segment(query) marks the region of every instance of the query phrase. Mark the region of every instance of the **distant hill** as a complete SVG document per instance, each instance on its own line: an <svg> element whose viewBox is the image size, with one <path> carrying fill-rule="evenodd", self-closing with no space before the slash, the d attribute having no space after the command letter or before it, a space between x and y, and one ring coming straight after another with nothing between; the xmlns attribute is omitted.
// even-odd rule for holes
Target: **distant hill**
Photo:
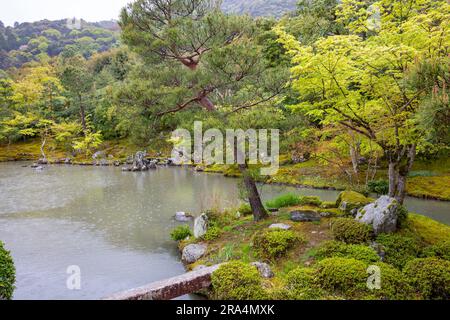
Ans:
<svg viewBox="0 0 450 320"><path fill-rule="evenodd" d="M239 13L237 14L247 13L253 16L270 16L279 17L287 12L292 11L296 9L297 0L224 0L222 7L224 11L232 13Z"/></svg>
<svg viewBox="0 0 450 320"><path fill-rule="evenodd" d="M0 21L0 69L6 69L10 67L18 67L27 62L33 61L41 55L46 54L50 56L56 56L63 52L70 54L75 52L80 53L87 57L91 56L93 53L105 51L115 46L117 42L120 30L118 24L114 21L105 21L94 23L89 23L85 21L75 22L71 25L67 23L67 20L59 20L55 21L44 20L36 22L15 24L13 27L6 27Z"/></svg>

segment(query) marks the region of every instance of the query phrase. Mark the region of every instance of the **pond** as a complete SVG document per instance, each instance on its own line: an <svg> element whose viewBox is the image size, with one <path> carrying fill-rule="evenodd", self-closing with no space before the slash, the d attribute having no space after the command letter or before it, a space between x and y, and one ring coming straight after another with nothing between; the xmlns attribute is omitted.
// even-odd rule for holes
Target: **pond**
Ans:
<svg viewBox="0 0 450 320"><path fill-rule="evenodd" d="M12 252L17 268L15 299L98 299L114 293L184 273L176 245L170 238L169 233L177 225L172 216L178 211L197 213L211 207L231 207L238 204L239 193L236 180L217 175L197 173L185 168L165 168L143 173L122 173L119 168L104 167L51 166L40 172L24 166L24 163L0 163L0 238ZM410 210L427 215L450 225L450 203L409 198L407 204ZM338 191L304 189L266 185L260 187L265 200L288 191L306 195L316 195L327 201L336 200ZM69 266L78 266L81 272L81 290L69 290L67 285ZM196 298L187 295L184 299Z"/></svg>

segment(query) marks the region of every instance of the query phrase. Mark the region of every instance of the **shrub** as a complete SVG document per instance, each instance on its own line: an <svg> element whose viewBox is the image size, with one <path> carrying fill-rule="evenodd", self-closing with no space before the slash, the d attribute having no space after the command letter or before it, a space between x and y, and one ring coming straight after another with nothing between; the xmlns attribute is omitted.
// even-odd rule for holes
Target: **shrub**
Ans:
<svg viewBox="0 0 450 320"><path fill-rule="evenodd" d="M302 239L292 231L288 230L275 229L260 231L255 237L253 243L256 251L261 258L266 259L272 259L280 256L283 254L296 243Z"/></svg>
<svg viewBox="0 0 450 320"><path fill-rule="evenodd" d="M311 196L305 196L300 198L300 205L304 205L321 206L322 204L322 202L319 197Z"/></svg>
<svg viewBox="0 0 450 320"><path fill-rule="evenodd" d="M204 240L208 241L212 241L220 237L220 236L222 232L220 228L216 226L213 226L209 228L206 233L203 237Z"/></svg>
<svg viewBox="0 0 450 320"><path fill-rule="evenodd" d="M355 244L366 243L371 239L372 235L372 227L349 218L338 218L333 221L331 227L332 232L335 240L342 241L349 244Z"/></svg>
<svg viewBox="0 0 450 320"><path fill-rule="evenodd" d="M409 300L414 298L414 293L412 288L408 282L407 277L400 271L392 266L381 262L374 264L380 268L381 276L381 288L377 289L371 290L371 293L375 298L383 300Z"/></svg>
<svg viewBox="0 0 450 320"><path fill-rule="evenodd" d="M234 261L223 265L216 271L212 275L212 284L215 298L221 300L261 300L266 299L267 295L262 287L262 280L257 268L239 261Z"/></svg>
<svg viewBox="0 0 450 320"><path fill-rule="evenodd" d="M324 243L317 249L316 256L318 259L322 259L334 257L351 258L362 261L368 264L378 262L381 260L377 253L374 249L368 246L362 245L348 245L341 242L335 241L328 241Z"/></svg>
<svg viewBox="0 0 450 320"><path fill-rule="evenodd" d="M300 197L294 194L290 193L278 197L270 201L266 202L266 207L271 208L277 209L285 207L300 205Z"/></svg>
<svg viewBox="0 0 450 320"><path fill-rule="evenodd" d="M450 262L445 260L433 257L431 258L425 258L415 259L409 262L405 267L405 272L411 284L424 299L433 299L440 300L442 299L446 300L450 299Z"/></svg>
<svg viewBox="0 0 450 320"><path fill-rule="evenodd" d="M286 280L286 284L287 294L286 298L292 300L307 300L320 299L323 294L322 290L315 284L315 276L316 270L309 268L296 268L288 273Z"/></svg>
<svg viewBox="0 0 450 320"><path fill-rule="evenodd" d="M193 235L191 230L189 226L185 225L181 225L174 229L171 233L171 238L175 241L181 241L186 239L187 238L192 236Z"/></svg>
<svg viewBox="0 0 450 320"><path fill-rule="evenodd" d="M244 216L252 215L253 213L250 205L248 204L243 204L239 207L238 211Z"/></svg>
<svg viewBox="0 0 450 320"><path fill-rule="evenodd" d="M444 241L428 247L423 250L422 256L425 257L435 257L443 259L450 261L450 241Z"/></svg>
<svg viewBox="0 0 450 320"><path fill-rule="evenodd" d="M367 265L363 262L353 259L335 257L322 260L318 263L317 281L321 288L345 295L346 296L353 296L359 292L367 290Z"/></svg>
<svg viewBox="0 0 450 320"><path fill-rule="evenodd" d="M376 242L381 245L384 252L384 262L392 265L399 269L403 268L407 262L418 257L420 250L420 245L417 240L411 237L405 236L398 234L381 234L377 237Z"/></svg>
<svg viewBox="0 0 450 320"><path fill-rule="evenodd" d="M369 191L372 193L376 193L378 195L387 195L389 191L389 182L386 180L381 179L383 180L378 180L369 182L368 187Z"/></svg>
<svg viewBox="0 0 450 320"><path fill-rule="evenodd" d="M9 251L5 250L2 242L0 240L0 300L4 299L8 300L12 298L15 287L15 268L14 263Z"/></svg>

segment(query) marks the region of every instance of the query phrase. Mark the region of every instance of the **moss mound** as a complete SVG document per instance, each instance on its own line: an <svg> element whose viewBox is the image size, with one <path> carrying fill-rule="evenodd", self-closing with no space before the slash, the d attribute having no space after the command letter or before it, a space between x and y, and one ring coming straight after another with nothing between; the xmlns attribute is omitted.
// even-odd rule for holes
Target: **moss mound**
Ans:
<svg viewBox="0 0 450 320"><path fill-rule="evenodd" d="M433 299L446 300L450 299L450 262L439 258L431 257L433 258L421 258L410 261L405 267L404 271L408 278L411 284L424 299Z"/></svg>
<svg viewBox="0 0 450 320"><path fill-rule="evenodd" d="M0 300L4 299L8 300L12 298L15 287L15 268L14 263L9 251L5 249L3 244L0 240Z"/></svg>
<svg viewBox="0 0 450 320"><path fill-rule="evenodd" d="M331 228L335 240L341 241L350 244L359 244L368 242L372 237L372 231L371 227L367 225L354 220L349 218L339 218L332 221Z"/></svg>
<svg viewBox="0 0 450 320"><path fill-rule="evenodd" d="M267 298L267 294L262 287L262 279L256 267L250 265L239 261L234 261L223 265L216 271L212 275L212 285L215 299L222 300L262 300Z"/></svg>
<svg viewBox="0 0 450 320"><path fill-rule="evenodd" d="M450 261L450 241L444 241L425 248L423 251L422 256L425 257L435 257Z"/></svg>
<svg viewBox="0 0 450 320"><path fill-rule="evenodd" d="M380 268L380 277L381 275L380 289L375 289L370 291L370 295L372 295L375 299L386 300L407 300L414 299L414 290L410 285L407 278L401 271L390 265L385 263L378 262L374 265Z"/></svg>
<svg viewBox="0 0 450 320"><path fill-rule="evenodd" d="M286 280L286 289L288 293L286 298L292 300L313 300L320 299L324 294L323 290L316 284L315 275L316 277L316 270L311 268L296 268L288 273Z"/></svg>
<svg viewBox="0 0 450 320"><path fill-rule="evenodd" d="M341 294L347 297L351 297L365 291L367 287L367 266L364 262L353 259L334 257L336 258L330 258L320 261L318 265L317 276L317 283L324 289L334 293Z"/></svg>
<svg viewBox="0 0 450 320"><path fill-rule="evenodd" d="M377 253L374 249L368 246L364 245L348 245L344 243L336 241L327 241L322 244L318 249L315 257L321 260L328 258L336 257L347 258L353 258L357 260L362 261L368 264L379 262L380 258Z"/></svg>
<svg viewBox="0 0 450 320"><path fill-rule="evenodd" d="M376 242L381 245L384 252L384 262L390 264L399 269L403 269L403 268L407 262L416 258L419 256L421 249L420 250L421 245L416 239L411 237L398 234L382 234L377 237Z"/></svg>
<svg viewBox="0 0 450 320"><path fill-rule="evenodd" d="M262 259L271 260L278 257L282 255L289 249L296 244L305 241L301 237L297 235L292 231L288 230L274 229L270 229L259 232L255 235L253 242L254 248L257 253Z"/></svg>

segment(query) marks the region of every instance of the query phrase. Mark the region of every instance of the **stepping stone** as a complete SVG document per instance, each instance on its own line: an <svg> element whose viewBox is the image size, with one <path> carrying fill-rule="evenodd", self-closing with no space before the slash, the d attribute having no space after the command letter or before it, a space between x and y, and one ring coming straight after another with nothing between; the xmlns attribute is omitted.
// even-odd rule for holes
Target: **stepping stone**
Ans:
<svg viewBox="0 0 450 320"><path fill-rule="evenodd" d="M320 221L321 219L320 215L313 211L301 211L297 210L291 212L291 220L295 222L311 222Z"/></svg>
<svg viewBox="0 0 450 320"><path fill-rule="evenodd" d="M285 224L281 223L276 223L278 224L273 224L270 226L268 227L271 229L277 229L288 230L292 228L290 225Z"/></svg>

